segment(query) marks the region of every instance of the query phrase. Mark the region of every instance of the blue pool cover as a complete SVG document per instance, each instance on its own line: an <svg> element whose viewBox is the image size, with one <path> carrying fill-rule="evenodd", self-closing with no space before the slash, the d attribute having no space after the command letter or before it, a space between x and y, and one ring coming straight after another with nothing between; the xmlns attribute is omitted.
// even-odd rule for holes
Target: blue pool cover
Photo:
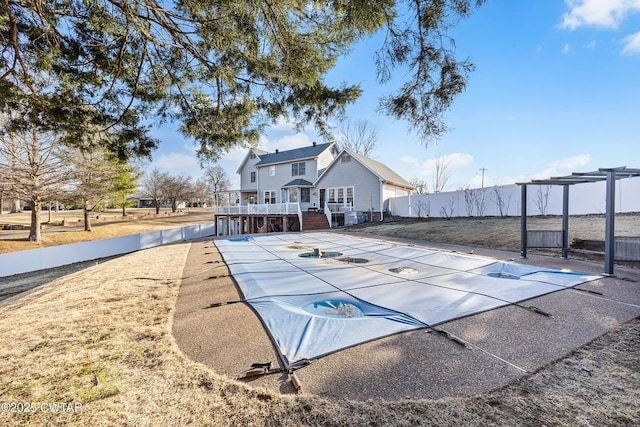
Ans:
<svg viewBox="0 0 640 427"><path fill-rule="evenodd" d="M458 318L518 302L580 284L601 277L574 272L546 269L480 257L407 246L372 239L358 238L332 233L307 233L267 235L214 241L246 299L258 313L287 365L309 360L355 345L385 336L435 325ZM331 258L325 255L333 251ZM357 258L359 263L349 262Z"/></svg>

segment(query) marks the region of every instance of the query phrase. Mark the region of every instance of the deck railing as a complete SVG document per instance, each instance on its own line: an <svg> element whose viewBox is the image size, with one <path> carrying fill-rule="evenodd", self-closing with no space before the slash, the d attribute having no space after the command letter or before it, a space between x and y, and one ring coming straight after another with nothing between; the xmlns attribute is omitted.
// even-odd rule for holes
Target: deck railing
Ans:
<svg viewBox="0 0 640 427"><path fill-rule="evenodd" d="M273 214L290 215L288 214L301 216L300 208L298 203L281 203L279 204L254 204L238 206L218 206L215 211L217 215L266 215Z"/></svg>

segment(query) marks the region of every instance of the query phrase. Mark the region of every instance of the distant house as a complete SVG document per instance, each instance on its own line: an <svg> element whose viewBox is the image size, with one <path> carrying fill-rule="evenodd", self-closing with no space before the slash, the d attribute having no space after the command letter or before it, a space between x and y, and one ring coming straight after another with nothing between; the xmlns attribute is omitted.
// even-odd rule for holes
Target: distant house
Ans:
<svg viewBox="0 0 640 427"><path fill-rule="evenodd" d="M258 231L311 229L328 228L334 225L352 224L364 220L374 221L381 220L388 209L388 198L408 195L413 187L408 182L382 163L348 150L339 151L334 143L316 144L309 146L271 153L256 149L249 149L237 171L241 182L239 206L220 206L215 210L223 232L218 234L233 234Z"/></svg>

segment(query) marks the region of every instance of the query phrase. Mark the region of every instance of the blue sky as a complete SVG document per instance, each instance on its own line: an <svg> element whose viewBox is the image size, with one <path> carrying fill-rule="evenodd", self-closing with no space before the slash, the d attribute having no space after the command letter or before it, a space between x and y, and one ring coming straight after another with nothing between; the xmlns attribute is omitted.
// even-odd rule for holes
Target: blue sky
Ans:
<svg viewBox="0 0 640 427"><path fill-rule="evenodd" d="M446 190L480 186L484 167L484 186L496 185L617 166L640 167L640 12L640 0L489 0L469 18L461 21L452 31L459 57L469 57L477 67L470 77L466 91L457 97L444 119L451 131L425 147L405 122L394 120L377 111L378 97L394 87L379 86L375 78L373 52L380 44L377 38L365 40L355 47L349 56L343 58L327 78L328 83L348 82L360 84L364 92L361 98L347 109L347 117L353 120L366 120L378 131L378 147L371 157L386 164L408 180L417 177L431 185L434 160L440 157L447 157L451 174ZM154 132L161 142L150 165L175 174L202 176L193 143L166 127ZM259 145L267 151L284 150L322 141L311 128L297 134L289 123L282 122L267 131ZM239 188L239 179L235 172L246 151L238 149L227 154L219 163L226 169L235 188Z"/></svg>

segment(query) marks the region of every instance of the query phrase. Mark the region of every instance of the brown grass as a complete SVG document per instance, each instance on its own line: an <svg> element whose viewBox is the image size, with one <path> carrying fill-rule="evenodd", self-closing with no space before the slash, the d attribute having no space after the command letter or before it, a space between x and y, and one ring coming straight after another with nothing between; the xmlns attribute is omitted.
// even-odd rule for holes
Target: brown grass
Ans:
<svg viewBox="0 0 640 427"><path fill-rule="evenodd" d="M172 213L167 210L162 210L156 217L154 209L131 209L128 217L122 217L121 212L116 210L111 210L101 214L100 219L96 219L96 215L92 215L92 232L83 231L84 225L81 211L65 211L54 213L52 223L59 224L64 219L67 226L43 224L42 243L28 242L28 231L0 231L0 239L4 235L10 237L0 240L0 253L5 253L92 240L96 240L163 229L213 221L213 211L209 209L194 209ZM18 224L28 226L30 222L30 216L28 212L17 214L3 214L0 218L0 224ZM42 220L48 220L48 212L42 212ZM12 237L18 233L20 237Z"/></svg>
<svg viewBox="0 0 640 427"><path fill-rule="evenodd" d="M138 425L143 426L178 425L321 425L325 426L418 425L458 426L573 425L640 425L640 320L636 319L532 375L502 389L473 397L389 402L332 401L312 396L285 396L241 384L219 375L185 357L177 348L170 332L182 271L189 247L188 242L151 249L112 259L57 279L17 299L0 305L0 402L19 403L61 402L80 403L83 411L53 414L39 410L32 414L0 412L0 425L75 425L98 426Z"/></svg>
<svg viewBox="0 0 640 427"><path fill-rule="evenodd" d="M520 245L520 218L512 217L490 217L485 218L423 219L407 219L395 222L385 223L371 227L364 227L358 231L383 236L425 240L441 243L448 243L502 250L519 251ZM598 240L604 240L605 232L605 220L603 215L570 216L569 225L569 243L575 238ZM640 236L640 215L616 215L615 232L616 236ZM529 217L527 224L529 230L562 230L561 217L549 217Z"/></svg>

